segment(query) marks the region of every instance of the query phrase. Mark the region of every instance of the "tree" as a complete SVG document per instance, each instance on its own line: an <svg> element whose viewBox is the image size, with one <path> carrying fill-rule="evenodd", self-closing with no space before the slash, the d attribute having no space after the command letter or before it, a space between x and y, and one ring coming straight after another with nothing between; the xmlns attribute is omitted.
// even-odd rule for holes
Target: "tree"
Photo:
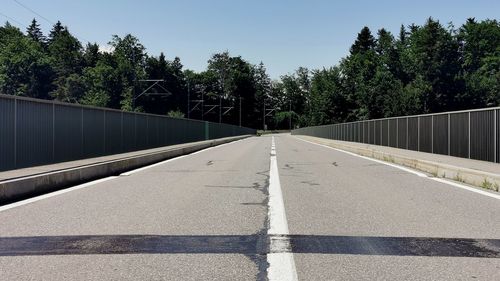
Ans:
<svg viewBox="0 0 500 281"><path fill-rule="evenodd" d="M257 127L260 127L263 121L265 103L268 102L271 92L271 80L266 70L264 63L261 61L259 65L255 66L253 71L254 75L255 93L255 105L254 112L257 116L258 123Z"/></svg>
<svg viewBox="0 0 500 281"><path fill-rule="evenodd" d="M239 115L241 114L243 123L245 125L253 124L257 125L257 120L254 119L256 102L255 95L256 90L254 76L254 67L244 60L239 56L233 57L227 52L214 54L208 62L208 72L212 72L212 75L216 77L218 86L212 94L207 96L210 102L223 107L233 107L224 118L225 122L229 122L235 124L239 124ZM219 106L219 117L224 111ZM242 100L241 112L239 105L240 97Z"/></svg>
<svg viewBox="0 0 500 281"><path fill-rule="evenodd" d="M500 24L495 20L488 20L478 23L475 19L471 18L460 28L458 36L462 61L461 67L466 89L462 95L458 97L462 107L474 107L495 106L500 104L500 93L499 89L500 75Z"/></svg>
<svg viewBox="0 0 500 281"><path fill-rule="evenodd" d="M82 56L83 62L84 67L95 67L98 61L100 60L101 56L99 52L99 47L97 43L88 43L86 46Z"/></svg>
<svg viewBox="0 0 500 281"><path fill-rule="evenodd" d="M310 101L312 110L310 112L309 125L320 125L332 123L343 122L347 117L349 108L343 88L340 68L336 67L313 71L311 83L311 94Z"/></svg>
<svg viewBox="0 0 500 281"><path fill-rule="evenodd" d="M116 35L112 35L112 39L109 43L114 49L112 54L104 56L101 62L113 68L114 75L116 75L115 86L109 93L109 106L120 109L122 104L131 104L135 98L135 94L126 94L128 88L132 88L132 93L139 93L144 90L144 86L136 82L142 80L146 77L145 72L145 64L147 56L145 52L145 48L136 37L128 34L122 38ZM136 104L140 104L141 100L135 100ZM121 99L128 99L125 102Z"/></svg>
<svg viewBox="0 0 500 281"><path fill-rule="evenodd" d="M378 114L373 112L372 103L375 98L370 90L370 82L375 75L378 64L378 58L375 50L376 42L368 27L364 27L358 35L357 38L352 46L350 55L343 60L340 65L342 72L345 76L344 82L348 101L353 104L351 113L348 115L347 120L351 120L368 119Z"/></svg>
<svg viewBox="0 0 500 281"><path fill-rule="evenodd" d="M109 107L110 101L110 97L118 93L114 93L118 87L121 92L121 78L113 66L110 65L103 60L99 62L95 67L87 68L83 72L85 83L87 86L87 90L83 97L79 100L82 104L105 107Z"/></svg>
<svg viewBox="0 0 500 281"><path fill-rule="evenodd" d="M60 21L57 21L57 22L53 27L49 34L48 41L50 43L57 37L62 34L62 33L65 29Z"/></svg>
<svg viewBox="0 0 500 281"><path fill-rule="evenodd" d="M412 63L417 74L420 75L423 81L428 84L427 91L420 93L423 113L451 110L459 108L455 102L455 96L463 92L463 83L459 76L460 70L460 63L459 46L457 41L451 32L443 28L439 22L429 18L424 26L413 31L409 39L412 52Z"/></svg>
<svg viewBox="0 0 500 281"><path fill-rule="evenodd" d="M28 37L26 37L16 28L7 23L3 28L0 29L0 34L5 35L0 37L1 46L0 51L0 91L5 94L26 96L30 97L46 99L50 96L48 94L52 87L53 70L50 64L50 60L44 51L43 47L37 42Z"/></svg>
<svg viewBox="0 0 500 281"><path fill-rule="evenodd" d="M81 93L69 90L72 87L68 87L68 83L73 84L76 80L76 76L81 76L83 64L82 46L78 39L71 35L67 28L59 29L60 22L57 23L51 32L51 36L47 48L51 60L51 64L56 72L56 77L54 83L56 88L51 92L51 96L59 100L63 100L67 101L72 100L77 100L81 97ZM72 81L66 81L71 77ZM76 96L72 96L72 94L79 94Z"/></svg>
<svg viewBox="0 0 500 281"><path fill-rule="evenodd" d="M46 43L46 39L42 32L40 28L40 26L36 20L37 19L33 19L31 24L29 25L27 29L27 33L28 37L29 37L36 42L42 44L40 45L44 45Z"/></svg>
<svg viewBox="0 0 500 281"><path fill-rule="evenodd" d="M354 56L354 54L366 52L372 50L375 45L375 40L371 33L370 29L366 26L362 28L362 30L358 34L357 38L354 43L351 47L350 51Z"/></svg>

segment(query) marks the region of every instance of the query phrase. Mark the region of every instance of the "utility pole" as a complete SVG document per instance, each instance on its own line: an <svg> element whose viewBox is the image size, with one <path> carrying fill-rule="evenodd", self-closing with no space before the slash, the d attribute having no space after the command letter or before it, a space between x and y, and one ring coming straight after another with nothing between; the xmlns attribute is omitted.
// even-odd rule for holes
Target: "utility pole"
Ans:
<svg viewBox="0 0 500 281"><path fill-rule="evenodd" d="M292 123L291 119L292 117L291 113L292 115L291 106L291 99L289 99L289 128L291 132L292 128Z"/></svg>
<svg viewBox="0 0 500 281"><path fill-rule="evenodd" d="M242 125L242 121L241 116L242 118L242 114L241 109L242 111L241 102L241 96L239 96L239 124L240 128Z"/></svg>

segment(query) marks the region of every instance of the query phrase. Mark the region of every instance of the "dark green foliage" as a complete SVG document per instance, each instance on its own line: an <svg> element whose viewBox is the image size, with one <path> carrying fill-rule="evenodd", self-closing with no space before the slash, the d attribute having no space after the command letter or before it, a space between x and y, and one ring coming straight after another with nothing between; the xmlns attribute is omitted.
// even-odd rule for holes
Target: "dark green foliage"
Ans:
<svg viewBox="0 0 500 281"><path fill-rule="evenodd" d="M34 41L42 45L46 43L46 39L42 32L40 28L40 26L37 22L36 19L33 19L32 22L28 27L26 33L27 31L27 36L33 40Z"/></svg>
<svg viewBox="0 0 500 281"><path fill-rule="evenodd" d="M27 96L39 98L48 98L48 92L52 89L53 69L50 63L50 59L39 42L34 41L31 37L24 36L19 30L7 23L5 26L0 28L0 58L0 91L6 94Z"/></svg>
<svg viewBox="0 0 500 281"><path fill-rule="evenodd" d="M407 29L402 25L397 40L385 29L379 29L376 40L368 27L364 27L358 35L350 50L350 54L340 62L338 67L312 72L310 91L300 93L299 78L295 75L283 75L281 80L284 97L292 96L301 97L301 101L293 103L293 111L299 114L296 125L305 126L395 116L428 113L500 105L500 24L495 20L487 20L480 22L470 19L457 32L451 24L447 29L437 21L429 18L423 26L411 25Z"/></svg>
<svg viewBox="0 0 500 281"><path fill-rule="evenodd" d="M198 73L185 69L179 57L170 60L162 53L158 56L149 56L138 38L129 34L122 37L114 35L109 43L110 51L103 51L96 43L88 43L84 46L59 20L45 38L36 20L32 21L25 34L8 23L0 28L0 93L64 101L174 116L237 124L245 126L261 128L266 124L271 130L358 120L500 105L500 23L496 20L477 21L472 18L456 30L451 24L446 27L430 17L422 26L412 24L406 27L402 25L397 37L383 28L375 34L367 27L363 27L356 37L348 55L334 67L312 70L302 67L273 81L269 77L264 64L252 65L240 56L233 56L227 51L211 55L206 70ZM162 80L156 86L151 80Z"/></svg>

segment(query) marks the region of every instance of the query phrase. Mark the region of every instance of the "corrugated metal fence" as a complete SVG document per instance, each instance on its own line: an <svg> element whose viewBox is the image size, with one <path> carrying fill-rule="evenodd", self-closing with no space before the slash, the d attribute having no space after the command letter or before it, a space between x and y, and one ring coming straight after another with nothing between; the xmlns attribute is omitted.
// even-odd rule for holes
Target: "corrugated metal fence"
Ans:
<svg viewBox="0 0 500 281"><path fill-rule="evenodd" d="M500 107L465 111L460 111L380 119L311 127L300 128L292 131L293 135L306 135L345 141L387 146L431 153L495 162L500 163Z"/></svg>
<svg viewBox="0 0 500 281"><path fill-rule="evenodd" d="M129 112L64 103L4 95L0 95L0 171L100 156L133 151L170 145L218 138L257 133L254 129L225 124L213 123L204 121L172 118L157 115Z"/></svg>

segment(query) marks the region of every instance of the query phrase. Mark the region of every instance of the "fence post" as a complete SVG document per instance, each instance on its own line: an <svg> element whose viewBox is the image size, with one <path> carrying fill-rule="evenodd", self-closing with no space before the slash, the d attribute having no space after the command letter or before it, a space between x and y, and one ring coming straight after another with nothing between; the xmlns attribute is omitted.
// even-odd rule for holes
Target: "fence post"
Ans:
<svg viewBox="0 0 500 281"><path fill-rule="evenodd" d="M431 153L434 153L434 129L433 131L434 125L434 115L432 115L431 118Z"/></svg>
<svg viewBox="0 0 500 281"><path fill-rule="evenodd" d="M209 138L209 125L208 121L205 121L204 128L205 128L204 132L205 130L205 140L208 140Z"/></svg>
<svg viewBox="0 0 500 281"><path fill-rule="evenodd" d="M470 117L471 113L469 110L468 115L468 158L470 159L471 142L471 136L470 131L471 133L471 129L470 126L471 128Z"/></svg>
<svg viewBox="0 0 500 281"><path fill-rule="evenodd" d="M14 168L17 168L17 98L15 98L14 101Z"/></svg>
<svg viewBox="0 0 500 281"><path fill-rule="evenodd" d="M451 114L448 113L448 155L451 155L451 134L450 136L451 132Z"/></svg>
<svg viewBox="0 0 500 281"><path fill-rule="evenodd" d="M390 147L390 121L388 118L387 121L388 125L387 123L388 129L388 136L387 134L388 139L387 146Z"/></svg>
<svg viewBox="0 0 500 281"><path fill-rule="evenodd" d="M56 103L52 102L52 161L55 162L55 104Z"/></svg>
<svg viewBox="0 0 500 281"><path fill-rule="evenodd" d="M409 143L408 139L409 135L409 129L408 124L409 126L409 120L408 122L409 118L407 116L406 118L406 149L409 149L408 145Z"/></svg>
<svg viewBox="0 0 500 281"><path fill-rule="evenodd" d="M366 143L365 141L364 130L365 122L363 121L361 121L361 123L362 127L361 125L362 131L361 135L362 137L362 143Z"/></svg>
<svg viewBox="0 0 500 281"><path fill-rule="evenodd" d="M360 122L362 121L358 122L358 138L360 143L364 142L361 140L362 130L362 122Z"/></svg>
<svg viewBox="0 0 500 281"><path fill-rule="evenodd" d="M124 149L124 145L123 130L124 132L123 128L124 124L123 123L123 111L121 111L121 150L123 153Z"/></svg>
<svg viewBox="0 0 500 281"><path fill-rule="evenodd" d="M106 110L103 110L104 117L103 120L104 125L103 128L104 128L103 133L103 142L104 152L106 155Z"/></svg>
<svg viewBox="0 0 500 281"><path fill-rule="evenodd" d="M420 116L418 116L417 119L417 151L420 151Z"/></svg>
<svg viewBox="0 0 500 281"><path fill-rule="evenodd" d="M399 119L396 119L396 148L399 148Z"/></svg>
<svg viewBox="0 0 500 281"><path fill-rule="evenodd" d="M497 110L495 109L493 110L494 114L494 123L493 121L494 127L494 143L494 162L496 163L498 161L497 156L497 148L498 144L497 131Z"/></svg>
<svg viewBox="0 0 500 281"><path fill-rule="evenodd" d="M85 154L84 141L84 113L83 115L84 110L82 106L81 111L81 152L82 158L86 156Z"/></svg>
<svg viewBox="0 0 500 281"><path fill-rule="evenodd" d="M383 145L383 129L382 122L380 119L381 124L380 122L380 145Z"/></svg>

